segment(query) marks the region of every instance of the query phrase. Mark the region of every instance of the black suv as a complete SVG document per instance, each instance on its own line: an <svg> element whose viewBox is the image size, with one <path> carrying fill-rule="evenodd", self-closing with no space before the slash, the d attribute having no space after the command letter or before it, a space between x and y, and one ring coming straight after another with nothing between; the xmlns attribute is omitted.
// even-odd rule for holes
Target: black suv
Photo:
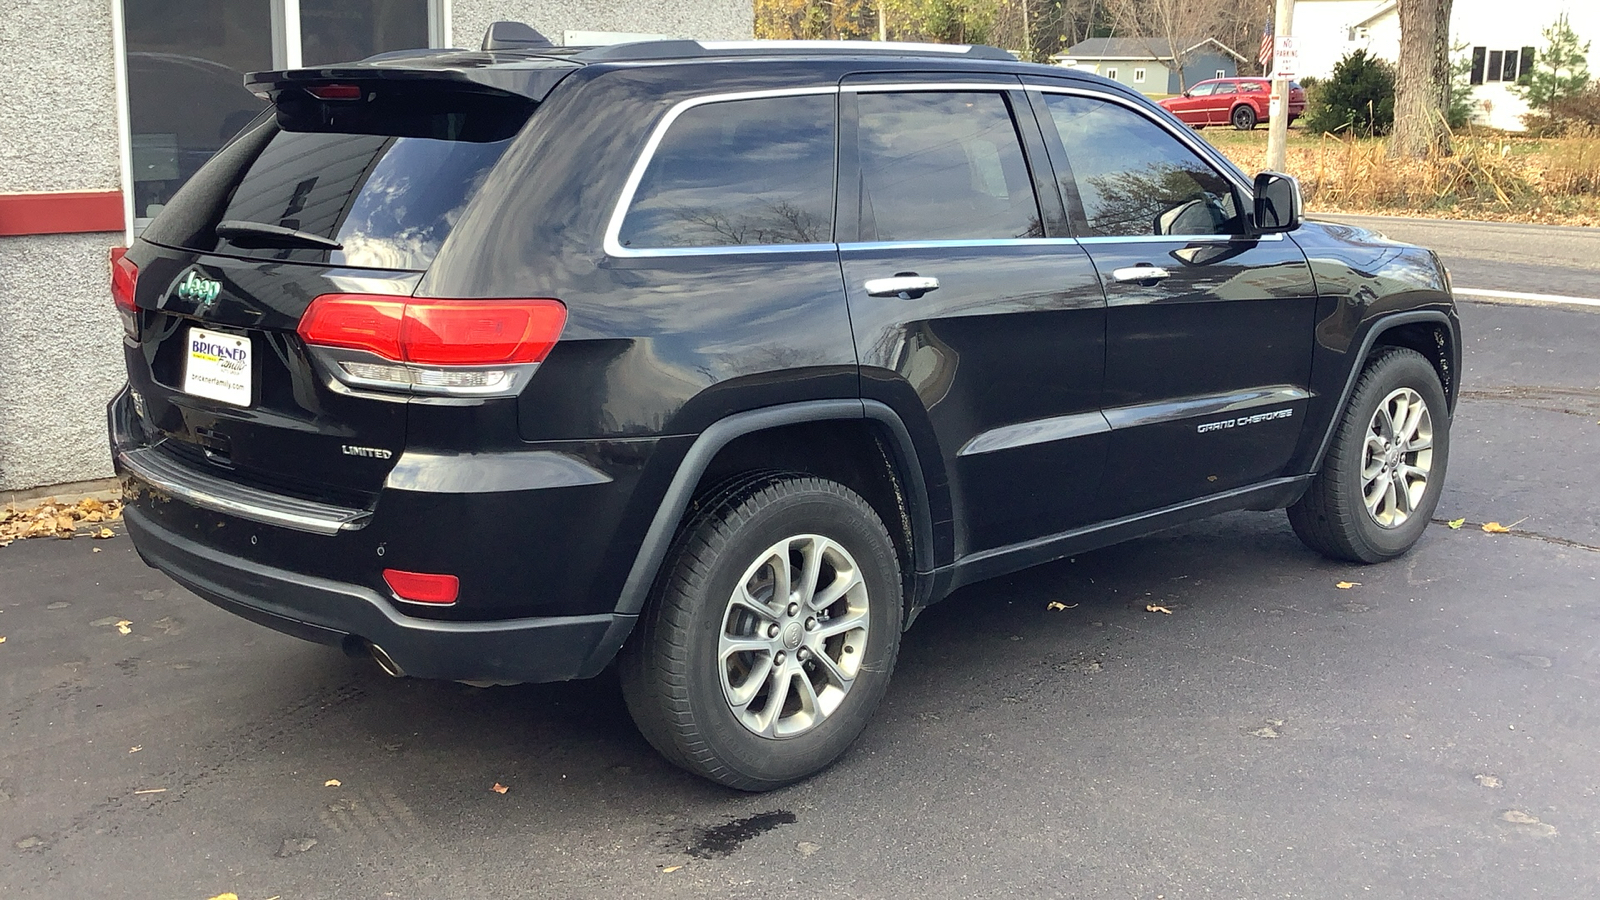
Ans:
<svg viewBox="0 0 1600 900"><path fill-rule="evenodd" d="M1306 544L1335 558L1371 563L1406 553L1427 526L1444 478L1462 342L1446 274L1434 254L1349 227L1301 222L1297 184L1270 172L1252 180L1142 95L1091 74L1018 62L991 47L658 42L579 50L495 39L482 52L428 51L248 77L273 107L211 159L113 266L113 295L125 326L129 383L108 409L114 457L129 491L128 530L144 559L211 603L277 630L375 658L388 673L493 684L592 677L617 660L628 705L646 738L679 766L738 789L770 789L813 773L845 751L884 695L904 628L954 588L1227 510L1284 508Z"/></svg>

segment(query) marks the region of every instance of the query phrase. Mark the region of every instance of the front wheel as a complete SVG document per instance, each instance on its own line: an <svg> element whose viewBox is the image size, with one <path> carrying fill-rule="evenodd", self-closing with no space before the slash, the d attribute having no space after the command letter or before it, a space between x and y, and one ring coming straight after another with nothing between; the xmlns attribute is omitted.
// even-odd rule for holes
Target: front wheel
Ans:
<svg viewBox="0 0 1600 900"><path fill-rule="evenodd" d="M886 690L898 650L901 615L901 578L895 544L870 504L840 484L810 477L763 475L719 492L686 527L669 559L664 581L623 654L620 667L626 703L643 736L671 761L697 775L745 791L769 790L804 778L831 764L860 734Z"/></svg>
<svg viewBox="0 0 1600 900"><path fill-rule="evenodd" d="M1257 123L1257 117L1253 108L1243 105L1234 109L1231 115L1231 122L1236 129L1243 131L1253 130Z"/></svg>
<svg viewBox="0 0 1600 900"><path fill-rule="evenodd" d="M1416 351L1396 347L1383 349L1367 363L1339 423L1324 463L1303 497L1287 511L1292 527L1306 545L1331 558L1372 564L1403 555L1420 539L1437 505L1446 471L1449 447L1449 414L1442 385L1432 365Z"/></svg>

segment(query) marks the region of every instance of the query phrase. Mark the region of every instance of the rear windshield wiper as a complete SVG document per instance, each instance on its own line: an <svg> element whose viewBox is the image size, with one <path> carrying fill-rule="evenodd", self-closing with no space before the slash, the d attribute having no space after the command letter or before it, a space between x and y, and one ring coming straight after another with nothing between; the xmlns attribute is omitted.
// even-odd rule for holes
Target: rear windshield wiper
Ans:
<svg viewBox="0 0 1600 900"><path fill-rule="evenodd" d="M264 248L269 247L343 250L342 243L323 236L281 226L242 220L222 220L215 228L215 233L237 246L248 248Z"/></svg>

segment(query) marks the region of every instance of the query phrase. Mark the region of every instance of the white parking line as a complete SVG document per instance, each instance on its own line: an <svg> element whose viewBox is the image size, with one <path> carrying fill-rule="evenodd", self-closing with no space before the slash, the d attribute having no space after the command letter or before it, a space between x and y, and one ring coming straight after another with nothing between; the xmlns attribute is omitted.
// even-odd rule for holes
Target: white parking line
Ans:
<svg viewBox="0 0 1600 900"><path fill-rule="evenodd" d="M1492 300L1507 300L1540 303L1553 303L1600 307L1600 299L1547 294L1504 291L1472 288L1454 288L1454 293L1470 298L1478 298Z"/></svg>

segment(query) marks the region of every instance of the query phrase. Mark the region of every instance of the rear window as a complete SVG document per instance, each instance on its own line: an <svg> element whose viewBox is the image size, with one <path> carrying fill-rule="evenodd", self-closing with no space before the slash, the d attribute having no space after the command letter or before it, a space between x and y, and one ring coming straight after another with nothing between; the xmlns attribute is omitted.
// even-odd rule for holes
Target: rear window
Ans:
<svg viewBox="0 0 1600 900"><path fill-rule="evenodd" d="M231 189L212 198L175 196L172 206L201 204L211 208L205 227L164 229L163 215L145 232L145 239L237 256L381 269L427 269L463 211L533 108L530 100L474 94L409 93L402 97L323 102L297 91L293 97L280 97L275 113L237 141L250 149L230 154L226 148L208 166L225 166ZM216 223L229 220L298 232L339 242L341 249L325 249L289 241L216 236ZM196 209L180 209L172 218L194 222Z"/></svg>

